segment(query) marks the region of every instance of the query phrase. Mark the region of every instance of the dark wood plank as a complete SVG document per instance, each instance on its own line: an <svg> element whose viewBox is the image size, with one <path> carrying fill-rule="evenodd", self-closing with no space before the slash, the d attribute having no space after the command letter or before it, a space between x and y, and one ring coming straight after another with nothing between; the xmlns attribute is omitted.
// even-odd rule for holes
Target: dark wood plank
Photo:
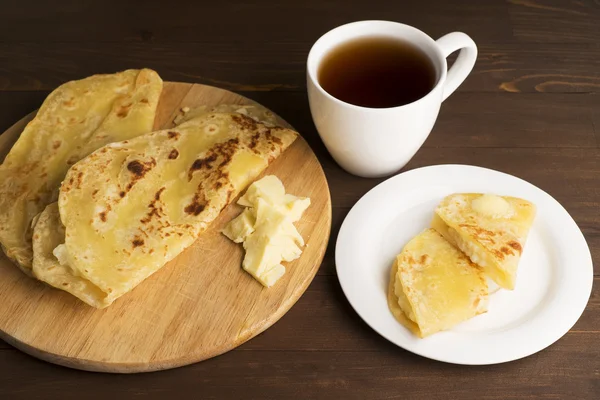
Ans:
<svg viewBox="0 0 600 400"><path fill-rule="evenodd" d="M583 42L562 44L544 45L537 43L506 42L499 43L481 42L474 38L478 44L479 53L477 63L473 71L461 88L462 91L490 91L525 92L582 93L598 93L600 86L600 73L595 66L600 58L600 45L598 41L591 43Z"/></svg>
<svg viewBox="0 0 600 400"><path fill-rule="evenodd" d="M308 39L296 38L288 40L265 40L254 37L254 33L248 33L243 41L235 42L222 37L209 41L165 43L159 42L138 42L96 43L66 42L52 43L20 42L0 43L0 90L51 90L63 82L99 73L108 73L129 68L149 67L156 69L165 80L205 83L237 91L305 91L305 63L310 47L323 31ZM490 42L473 35L479 47L478 61L471 75L460 88L459 92L516 92L599 93L600 73L595 66L600 58L600 43L557 44L550 47L512 41Z"/></svg>
<svg viewBox="0 0 600 400"><path fill-rule="evenodd" d="M598 336L594 334L566 335L559 343L538 354L508 364L485 367L473 367L450 365L431 361L401 350L382 339L380 351L252 351L236 350L211 360L179 369L151 374L121 376L87 373L50 365L13 350L0 351L0 365L11 365L0 377L0 395L12 399L101 399L140 396L151 399L194 395L204 399L242 398L249 399L278 399L297 398L320 399L342 398L353 399L438 399L459 398L496 399L519 398L550 398L593 399L600 391L600 382L597 378ZM565 358L573 361L565 364Z"/></svg>
<svg viewBox="0 0 600 400"><path fill-rule="evenodd" d="M2 21L0 28L0 41L45 43L52 42L167 42L174 43L181 42L228 43L232 48L261 50L261 47L273 41L283 43L298 41L308 45L324 32L338 25L357 20L381 19L396 20L418 27L436 37L454 30L464 30L486 41L505 39L512 33L509 21L508 6L504 0L489 1L484 4L467 0L456 0L450 3L439 1L433 8L429 2L392 2L384 0L373 0L368 3L309 0L301 2L262 0L246 1L242 0L206 2L191 0L181 0L167 8L161 0L132 1L106 0L101 3L88 0L50 3L43 0L29 0L26 8L20 1L10 0L4 3Z"/></svg>
<svg viewBox="0 0 600 400"><path fill-rule="evenodd" d="M600 127L600 95L594 94L569 95L556 93L543 95L531 93L517 95L513 93L482 93L456 92L443 105L435 127L425 144L424 148L478 148L482 147L547 148L582 148L597 147L598 143L596 130ZM310 143L326 156L312 122L306 94L301 92L288 92L270 91L264 92L240 91L239 93L264 105L281 115L306 137ZM18 120L40 106L49 91L0 91L0 134Z"/></svg>
<svg viewBox="0 0 600 400"><path fill-rule="evenodd" d="M547 44L548 43L580 43L585 42L598 44L600 37L600 31L597 23L600 18L600 2L592 0L577 0L573 1L555 0L509 0L509 11L515 37L523 41Z"/></svg>
<svg viewBox="0 0 600 400"><path fill-rule="evenodd" d="M424 144L424 148L478 148L482 147L543 148L584 148L597 147L597 141L600 113L600 94L582 94L574 95L559 93L546 94L534 93L474 93L461 91L454 94L443 104L436 124L428 139ZM258 92L241 92L246 96L251 98L272 109L287 120L306 137L312 145L319 141L311 118L306 93Z"/></svg>
<svg viewBox="0 0 600 400"><path fill-rule="evenodd" d="M45 91L33 91L21 92L17 91L13 92L0 92L0 135L11 126L26 115L38 108L47 96L49 92Z"/></svg>

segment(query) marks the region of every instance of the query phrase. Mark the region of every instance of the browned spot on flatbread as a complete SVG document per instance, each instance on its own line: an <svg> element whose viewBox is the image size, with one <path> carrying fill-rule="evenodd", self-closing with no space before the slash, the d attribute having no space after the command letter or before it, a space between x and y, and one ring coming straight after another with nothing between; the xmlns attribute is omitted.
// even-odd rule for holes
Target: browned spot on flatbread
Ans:
<svg viewBox="0 0 600 400"><path fill-rule="evenodd" d="M460 227L466 228L470 231L472 231L478 234L484 234L489 236L493 236L496 234L492 231L490 231L475 225L467 224L459 224Z"/></svg>
<svg viewBox="0 0 600 400"><path fill-rule="evenodd" d="M423 254L420 258L420 262L423 264L427 262L428 256L425 254Z"/></svg>
<svg viewBox="0 0 600 400"><path fill-rule="evenodd" d="M131 108L132 104L133 103L129 103L127 104L121 105L118 110L116 115L120 118L123 118L127 116Z"/></svg>
<svg viewBox="0 0 600 400"><path fill-rule="evenodd" d="M79 189L81 186L83 174L83 172L79 172L77 175L77 180L76 187Z"/></svg>
<svg viewBox="0 0 600 400"><path fill-rule="evenodd" d="M157 164L153 159L149 162L142 162L138 160L135 160L128 163L127 168L137 179L141 178L150 170Z"/></svg>
<svg viewBox="0 0 600 400"><path fill-rule="evenodd" d="M191 181L194 172L200 170L204 168L207 169L211 169L213 164L217 159L217 154L213 153L204 158L196 159L192 164L188 172L188 180Z"/></svg>
<svg viewBox="0 0 600 400"><path fill-rule="evenodd" d="M188 214L196 216L200 214L204 210L206 206L206 200L203 192L202 185L199 185L197 192L195 193L191 203L187 205L183 210Z"/></svg>
<svg viewBox="0 0 600 400"><path fill-rule="evenodd" d="M156 204L160 201L160 197L165 188L166 187L161 187L155 194L154 199L148 205L149 210L145 217L140 220L140 223L147 224L151 221L154 216L160 217L163 212L162 207Z"/></svg>
<svg viewBox="0 0 600 400"><path fill-rule="evenodd" d="M92 196L94 196L98 193L98 189L97 189L92 192Z"/></svg>
<svg viewBox="0 0 600 400"><path fill-rule="evenodd" d="M271 134L271 129L268 129L265 134L267 140L280 146L284 145L283 144L282 140L278 137ZM273 146L272 145L272 150L274 150Z"/></svg>
<svg viewBox="0 0 600 400"><path fill-rule="evenodd" d="M501 251L496 249L492 249L491 252L495 255L498 260L504 260L505 256L505 254Z"/></svg>
<svg viewBox="0 0 600 400"><path fill-rule="evenodd" d="M57 149L61 146L61 141L59 140L55 140L53 143L52 148L56 150Z"/></svg>
<svg viewBox="0 0 600 400"><path fill-rule="evenodd" d="M140 100L141 103L148 104L149 102L147 98L144 98Z"/></svg>
<svg viewBox="0 0 600 400"><path fill-rule="evenodd" d="M180 133L175 131L169 131L168 134L168 138L171 139L178 139L180 137Z"/></svg>
<svg viewBox="0 0 600 400"><path fill-rule="evenodd" d="M407 255L405 256L407 263L412 265L416 264L416 260L411 256L413 255Z"/></svg>
<svg viewBox="0 0 600 400"><path fill-rule="evenodd" d="M503 253L507 255L511 255L513 254L512 250L505 246L502 246L500 250Z"/></svg>
<svg viewBox="0 0 600 400"><path fill-rule="evenodd" d="M121 191L119 194L119 195L122 199L125 195L125 191Z"/></svg>
<svg viewBox="0 0 600 400"><path fill-rule="evenodd" d="M177 149L172 149L168 156L169 159L174 160L172 159L177 159L179 155L179 153Z"/></svg>
<svg viewBox="0 0 600 400"><path fill-rule="evenodd" d="M254 133L256 134L252 135L250 142L247 146L251 149L255 149L257 147L259 138L260 138L260 134L258 133Z"/></svg>
<svg viewBox="0 0 600 400"><path fill-rule="evenodd" d="M106 222L107 217L106 216L106 211L103 211L99 213L99 215L100 219L104 222Z"/></svg>
<svg viewBox="0 0 600 400"><path fill-rule="evenodd" d="M495 242L494 238L496 235L496 233L492 231L484 229L479 226L475 224L459 224L459 227L463 228L470 235L480 241L489 243L493 245Z"/></svg>
<svg viewBox="0 0 600 400"><path fill-rule="evenodd" d="M127 184L126 188L126 192L130 191L137 181L143 178L147 172L156 166L156 160L151 157L150 161L146 161L134 160L128 163L127 166L128 171L130 171L132 175L132 181Z"/></svg>
<svg viewBox="0 0 600 400"><path fill-rule="evenodd" d="M515 250L520 254L522 254L522 248L521 244L516 241L511 241L506 244Z"/></svg>
<svg viewBox="0 0 600 400"><path fill-rule="evenodd" d="M133 239L132 244L134 248L144 245L144 241L141 237L137 236Z"/></svg>
<svg viewBox="0 0 600 400"><path fill-rule="evenodd" d="M258 125L256 121L250 117L247 116L242 114L234 114L236 115L232 115L232 117L233 121L237 123L242 129L255 130L257 129Z"/></svg>
<svg viewBox="0 0 600 400"><path fill-rule="evenodd" d="M194 172L203 169L211 170L214 166L214 163L220 160L218 167L222 168L231 162L236 151L239 147L241 141L237 138L233 138L224 142L215 144L212 148L207 151L203 158L196 159L191 166L188 172L188 180L192 179Z"/></svg>

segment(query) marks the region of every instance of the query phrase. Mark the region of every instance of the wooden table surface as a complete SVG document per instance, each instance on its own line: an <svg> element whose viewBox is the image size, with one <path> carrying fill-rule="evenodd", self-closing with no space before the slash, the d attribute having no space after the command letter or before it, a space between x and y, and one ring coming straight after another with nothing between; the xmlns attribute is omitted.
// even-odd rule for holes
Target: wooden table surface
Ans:
<svg viewBox="0 0 600 400"><path fill-rule="evenodd" d="M584 232L595 261L600 261L600 8L599 0L381 1L306 0L302 1L246 0L202 2L198 0L176 1L48 1L4 0L0 13L0 132L40 105L45 96L60 83L98 73L137 67L153 67L166 80L196 82L229 88L264 104L286 118L305 136L319 157L329 180L333 204L332 235L324 262L309 289L288 314L266 332L233 351L208 361L170 371L133 375L113 375L76 371L39 361L0 342L0 399L80 399L142 397L157 399L175 396L208 399L269 399L298 398L415 399L600 398L600 267L596 266L593 293L585 312L573 329L550 348L524 359L495 366L474 367L451 365L425 359L402 350L376 334L355 313L343 295L335 274L334 245L341 222L354 203L382 179L355 178L339 168L327 153L311 121L305 89L305 60L311 44L322 34L339 24L362 19L390 19L414 25L436 38L453 30L466 31L479 45L479 57L475 69L463 85L443 104L437 124L424 146L405 169L443 163L467 163L496 169L524 178L554 196L570 212Z"/></svg>

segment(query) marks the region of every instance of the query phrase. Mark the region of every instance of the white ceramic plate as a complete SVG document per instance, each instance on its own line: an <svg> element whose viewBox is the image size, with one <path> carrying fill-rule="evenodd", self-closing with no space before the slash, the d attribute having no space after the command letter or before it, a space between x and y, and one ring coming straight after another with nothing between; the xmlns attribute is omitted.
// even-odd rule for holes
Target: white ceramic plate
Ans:
<svg viewBox="0 0 600 400"><path fill-rule="evenodd" d="M451 363L476 365L500 363L522 358L546 348L565 334L575 323L583 312L591 293L593 269L590 251L579 228L564 208L548 194L528 182L503 173L478 167L459 165L439 165L412 170L393 177L377 186L360 199L347 216L341 228L336 245L336 269L343 291L356 312L379 334L402 348L425 357ZM537 214L520 262L515 291L501 290L491 295L488 312L456 326L452 330L438 333L424 339L417 338L395 320L388 308L386 297L390 270L394 258L411 238L429 226L434 209L444 196L457 192L484 192L523 198L537 205Z"/></svg>

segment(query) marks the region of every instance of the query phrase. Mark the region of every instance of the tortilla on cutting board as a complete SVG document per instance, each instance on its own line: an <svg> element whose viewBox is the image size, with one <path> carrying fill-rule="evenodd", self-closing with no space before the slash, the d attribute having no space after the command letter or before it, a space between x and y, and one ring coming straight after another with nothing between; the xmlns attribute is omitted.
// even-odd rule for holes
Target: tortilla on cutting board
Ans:
<svg viewBox="0 0 600 400"><path fill-rule="evenodd" d="M226 206L296 139L298 133L281 127L268 127L243 114L235 113L207 113L173 128L150 133L125 141L109 144L80 161L69 170L60 189L58 208L46 208L35 228L34 241L35 248L34 273L37 278L55 287L69 292L94 307L103 308L133 288L193 243Z"/></svg>
<svg viewBox="0 0 600 400"><path fill-rule="evenodd" d="M34 119L28 124L0 166L0 244L7 256L30 276L32 266L32 220L49 204L57 200L59 187L68 169L79 160L107 143L127 139L152 130L156 110L162 87L162 81L156 72L148 69L125 71L113 74L95 75L81 80L68 82L55 89L45 100Z"/></svg>

